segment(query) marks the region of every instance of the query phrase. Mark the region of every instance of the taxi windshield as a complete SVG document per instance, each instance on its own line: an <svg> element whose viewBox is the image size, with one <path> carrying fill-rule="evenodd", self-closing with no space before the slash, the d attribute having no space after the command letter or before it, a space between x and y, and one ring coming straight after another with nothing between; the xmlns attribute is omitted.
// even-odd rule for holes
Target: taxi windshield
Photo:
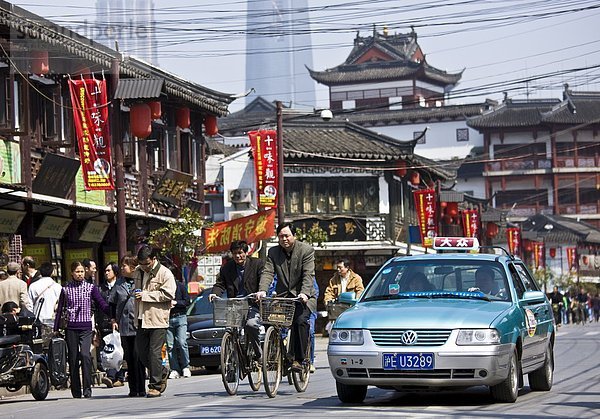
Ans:
<svg viewBox="0 0 600 419"><path fill-rule="evenodd" d="M361 300L368 301L401 298L479 298L491 301L506 301L510 299L505 271L500 263L493 261L440 259L430 260L393 260L377 273L375 277L371 280Z"/></svg>

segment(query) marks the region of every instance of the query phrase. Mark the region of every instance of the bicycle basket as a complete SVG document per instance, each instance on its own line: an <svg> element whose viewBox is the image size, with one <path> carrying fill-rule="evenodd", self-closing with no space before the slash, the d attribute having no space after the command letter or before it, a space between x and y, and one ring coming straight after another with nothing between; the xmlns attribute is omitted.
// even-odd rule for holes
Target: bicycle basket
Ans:
<svg viewBox="0 0 600 419"><path fill-rule="evenodd" d="M215 299L213 302L213 317L215 326L236 327L243 327L248 311L248 299Z"/></svg>
<svg viewBox="0 0 600 419"><path fill-rule="evenodd" d="M294 301L278 299L262 299L260 302L260 312L263 323L270 324L283 327L287 327L291 326L293 320L295 309L295 303Z"/></svg>

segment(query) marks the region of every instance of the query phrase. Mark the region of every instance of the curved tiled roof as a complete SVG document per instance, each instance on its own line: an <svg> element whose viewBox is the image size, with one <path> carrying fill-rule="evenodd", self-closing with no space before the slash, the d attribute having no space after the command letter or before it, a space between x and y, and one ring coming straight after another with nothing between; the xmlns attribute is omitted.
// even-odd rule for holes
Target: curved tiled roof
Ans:
<svg viewBox="0 0 600 419"><path fill-rule="evenodd" d="M556 100L550 100L529 102L509 101L503 103L499 106L488 111L479 116L474 117L467 119L467 125L473 128L495 128L528 127L538 125L542 120L542 113L549 110L560 101Z"/></svg>

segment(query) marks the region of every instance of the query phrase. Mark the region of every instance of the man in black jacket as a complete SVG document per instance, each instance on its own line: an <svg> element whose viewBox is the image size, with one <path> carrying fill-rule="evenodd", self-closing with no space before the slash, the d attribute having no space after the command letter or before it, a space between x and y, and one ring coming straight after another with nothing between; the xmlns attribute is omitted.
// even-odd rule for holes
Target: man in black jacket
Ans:
<svg viewBox="0 0 600 419"><path fill-rule="evenodd" d="M243 297L258 291L260 277L264 268L264 261L260 259L248 257L249 245L244 241L239 240L231 242L230 249L232 255L232 259L224 264L221 268L213 288L213 292L209 297L210 302L217 296L221 297L225 291L228 298ZM252 344L257 355L259 358L262 352L259 341L259 331L261 324L258 306L255 302L250 301L246 325L246 330L249 340Z"/></svg>

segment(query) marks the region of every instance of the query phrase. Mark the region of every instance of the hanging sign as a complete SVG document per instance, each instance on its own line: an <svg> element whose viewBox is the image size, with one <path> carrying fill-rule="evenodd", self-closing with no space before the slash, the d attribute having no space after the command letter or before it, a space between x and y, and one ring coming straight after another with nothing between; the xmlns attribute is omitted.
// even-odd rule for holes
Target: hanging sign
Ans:
<svg viewBox="0 0 600 419"><path fill-rule="evenodd" d="M437 225L435 217L436 213L436 197L435 190L432 189L420 190L413 191L415 206L420 228L422 247L432 247L433 243L433 239L437 236Z"/></svg>
<svg viewBox="0 0 600 419"><path fill-rule="evenodd" d="M255 173L259 208L277 208L277 195L279 190L278 179L278 170L284 170L278 167L277 132L274 130L262 130L258 131L253 131L249 133L254 161Z"/></svg>
<svg viewBox="0 0 600 419"><path fill-rule="evenodd" d="M81 80L69 80L70 91L81 165L83 170L84 184L86 190L114 190L114 184L112 173L110 142L110 135L108 119L108 105L106 80L83 79Z"/></svg>
<svg viewBox="0 0 600 419"><path fill-rule="evenodd" d="M480 219L478 210L475 209L471 210L462 210L462 217L463 233L465 237L470 237L474 238L478 237L480 228L479 227L480 223Z"/></svg>
<svg viewBox="0 0 600 419"><path fill-rule="evenodd" d="M577 260L577 254L576 247L568 247L567 249L566 247L567 256L567 260L569 271L573 271L576 270L577 266L576 262Z"/></svg>
<svg viewBox="0 0 600 419"><path fill-rule="evenodd" d="M534 253L533 251L534 261L534 268L537 269L544 268L545 266L545 252L544 243L540 242L533 242L533 247Z"/></svg>
<svg viewBox="0 0 600 419"><path fill-rule="evenodd" d="M275 233L275 210L262 211L250 216L238 218L230 221L216 223L210 228L204 230L204 240L206 248L205 253L214 253L228 250L232 241L239 240L243 240L249 243L255 242L273 237Z"/></svg>
<svg viewBox="0 0 600 419"><path fill-rule="evenodd" d="M521 250L521 233L519 228L507 228L506 235L507 233L507 240L509 253L513 255L520 256Z"/></svg>

